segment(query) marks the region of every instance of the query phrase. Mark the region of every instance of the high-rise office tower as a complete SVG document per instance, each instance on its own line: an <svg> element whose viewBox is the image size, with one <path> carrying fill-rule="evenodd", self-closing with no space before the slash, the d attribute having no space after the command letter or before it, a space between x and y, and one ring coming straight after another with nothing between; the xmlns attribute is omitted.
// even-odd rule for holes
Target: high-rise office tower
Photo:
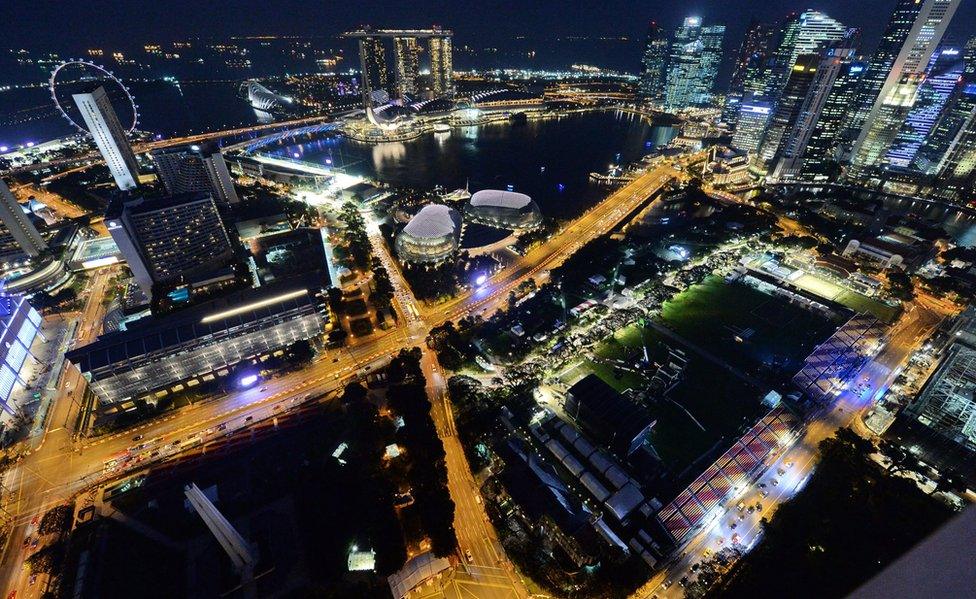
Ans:
<svg viewBox="0 0 976 599"><path fill-rule="evenodd" d="M810 140L839 79L854 60L856 50L849 43L837 42L822 51L814 77L810 84L795 120L781 142L775 158L775 164L770 177L775 180L788 180L797 178ZM796 65L801 65L802 61L798 60Z"/></svg>
<svg viewBox="0 0 976 599"><path fill-rule="evenodd" d="M857 138L878 96L880 91L915 23L922 5L921 0L898 0L874 53L870 59L855 101L855 109L851 114L843 135L845 142L851 145Z"/></svg>
<svg viewBox="0 0 976 599"><path fill-rule="evenodd" d="M966 45L962 53L963 69L960 81L942 114L916 155L911 168L927 176L936 174L956 140L976 111L976 38L972 38Z"/></svg>
<svg viewBox="0 0 976 599"><path fill-rule="evenodd" d="M976 112L973 112L960 130L945 154L937 169L936 186L942 196L953 198L962 203L968 203L976 199Z"/></svg>
<svg viewBox="0 0 976 599"><path fill-rule="evenodd" d="M361 78L361 85L365 104L370 106L372 92L380 90L388 91L389 76L384 45L381 38L364 36L359 38L359 47L360 63L362 71Z"/></svg>
<svg viewBox="0 0 976 599"><path fill-rule="evenodd" d="M906 169L911 165L923 144L935 127L948 102L962 82L963 62L961 53L958 48L943 46L933 53L923 81L919 87L917 98L914 104L886 156L886 161L891 167Z"/></svg>
<svg viewBox="0 0 976 599"><path fill-rule="evenodd" d="M818 53L828 43L850 38L851 31L841 23L821 12L808 10L788 17L782 28L777 47L774 52L768 68L768 75L763 92L767 98L775 100L779 96L791 74L792 69L799 56Z"/></svg>
<svg viewBox="0 0 976 599"><path fill-rule="evenodd" d="M431 91L436 96L449 96L454 94L453 71L452 42L450 34L430 36L429 43L431 82Z"/></svg>
<svg viewBox="0 0 976 599"><path fill-rule="evenodd" d="M762 73L769 56L770 46L776 30L773 25L752 20L748 26L745 36L734 65L722 118L727 123L733 125L737 122L739 110L742 102L748 95L762 95L762 84L756 85L763 80Z"/></svg>
<svg viewBox="0 0 976 599"><path fill-rule="evenodd" d="M754 154L760 145L772 112L772 107L770 103L763 100L747 99L742 102L739 111L737 127L732 142L733 146Z"/></svg>
<svg viewBox="0 0 976 599"><path fill-rule="evenodd" d="M150 295L154 284L176 283L215 271L230 264L234 258L234 250L215 203L209 194L202 193L157 198L116 199L106 212L105 223L125 259L137 283L146 295Z"/></svg>
<svg viewBox="0 0 976 599"><path fill-rule="evenodd" d="M641 102L659 103L663 101L664 91L664 82L667 64L669 43L667 34L661 27L652 21L649 26L641 61L641 74L637 88L637 99Z"/></svg>
<svg viewBox="0 0 976 599"><path fill-rule="evenodd" d="M797 58L791 69L789 77L776 105L761 144L757 153L757 164L769 166L778 152L781 144L789 131L797 121L802 106L809 90L816 77L820 60L819 55L815 54L804 54Z"/></svg>
<svg viewBox="0 0 976 599"><path fill-rule="evenodd" d="M840 152L847 120L856 108L854 103L861 86L861 81L868 67L865 62L853 61L843 67L835 82L833 89L828 96L816 125L807 144L807 148L800 167L800 178L807 181L820 182L836 179L840 172Z"/></svg>
<svg viewBox="0 0 976 599"><path fill-rule="evenodd" d="M725 25L702 26L700 17L688 17L674 35L671 43L665 87L665 109L672 111L680 110L692 106L708 105L711 101L715 81L722 56L722 46L725 30Z"/></svg>
<svg viewBox="0 0 976 599"><path fill-rule="evenodd" d="M932 170L936 173L936 189L940 195L964 203L969 203L976 199L976 38L972 38L966 45L964 51L964 63L963 83L958 95L953 101L952 108L947 114L952 116L951 122L946 124L945 138L951 138L938 163Z"/></svg>
<svg viewBox="0 0 976 599"><path fill-rule="evenodd" d="M103 87L99 86L90 92L74 94L73 98L86 124L118 187L123 191L136 188L138 179L138 162L126 138L126 134Z"/></svg>
<svg viewBox="0 0 976 599"><path fill-rule="evenodd" d="M239 199L227 165L219 148L212 144L202 146L194 145L157 150L152 153L152 158L156 166L157 174L168 194L173 195L195 192L209 193L220 205L238 204Z"/></svg>
<svg viewBox="0 0 976 599"><path fill-rule="evenodd" d="M921 5L913 25L899 51L852 149L850 176L857 179L866 177L884 164L887 152L915 103L919 86L924 79L925 70L933 53L940 42L948 25L961 0L918 0Z"/></svg>
<svg viewBox="0 0 976 599"><path fill-rule="evenodd" d="M746 92L745 86L751 72L756 72L766 60L770 51L770 46L775 35L776 29L772 24L760 22L754 19L748 26L734 66L730 81L730 92ZM747 90L751 91L761 91L759 90Z"/></svg>
<svg viewBox="0 0 976 599"><path fill-rule="evenodd" d="M4 180L0 179L0 222L3 226L0 232L0 257L4 257L22 252L32 258L37 256L47 249L47 244L16 199Z"/></svg>
<svg viewBox="0 0 976 599"><path fill-rule="evenodd" d="M397 79L396 86L400 97L417 95L417 80L419 75L420 55L421 47L416 37L395 37L394 42L394 60Z"/></svg>

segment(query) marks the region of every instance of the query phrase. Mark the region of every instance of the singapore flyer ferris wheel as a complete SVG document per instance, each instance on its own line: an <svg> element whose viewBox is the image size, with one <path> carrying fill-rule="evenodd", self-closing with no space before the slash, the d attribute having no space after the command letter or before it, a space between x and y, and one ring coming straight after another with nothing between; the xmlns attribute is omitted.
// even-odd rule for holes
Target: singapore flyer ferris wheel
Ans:
<svg viewBox="0 0 976 599"><path fill-rule="evenodd" d="M89 132L72 96L78 93L90 92L97 87L102 87L109 98L121 124L130 135L136 130L139 120L138 106L129 88L108 69L91 61L81 60L69 60L59 64L52 72L49 79L49 90L56 109L66 121L81 133L88 134Z"/></svg>

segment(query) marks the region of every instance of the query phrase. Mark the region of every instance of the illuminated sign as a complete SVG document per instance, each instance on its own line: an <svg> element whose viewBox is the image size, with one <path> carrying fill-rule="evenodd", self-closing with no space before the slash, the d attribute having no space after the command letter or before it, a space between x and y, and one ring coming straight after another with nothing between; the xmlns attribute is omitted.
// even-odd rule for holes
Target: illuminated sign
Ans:
<svg viewBox="0 0 976 599"><path fill-rule="evenodd" d="M238 307L205 316L200 322L204 324L244 313L249 311L268 306L308 294L307 289L302 289L254 302L249 303Z"/></svg>
<svg viewBox="0 0 976 599"><path fill-rule="evenodd" d="M98 258L83 261L81 265L84 269L88 269L97 268L119 263L119 258L116 256L110 256L106 257Z"/></svg>
<svg viewBox="0 0 976 599"><path fill-rule="evenodd" d="M764 115L768 115L771 111L770 107L765 106L761 106L743 105L741 109L742 112L758 114Z"/></svg>

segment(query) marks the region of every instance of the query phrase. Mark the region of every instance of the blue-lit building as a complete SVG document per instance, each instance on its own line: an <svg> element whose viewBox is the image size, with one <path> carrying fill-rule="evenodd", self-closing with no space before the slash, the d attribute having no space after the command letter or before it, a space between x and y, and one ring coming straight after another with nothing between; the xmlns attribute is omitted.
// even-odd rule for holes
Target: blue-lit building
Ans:
<svg viewBox="0 0 976 599"><path fill-rule="evenodd" d="M942 47L933 54L928 66L924 82L919 87L916 100L899 133L888 152L886 159L889 165L896 168L906 168L911 164L922 145L931 132L951 97L962 80L963 62L960 50L954 47Z"/></svg>
<svg viewBox="0 0 976 599"><path fill-rule="evenodd" d="M734 147L747 151L753 154L759 147L768 122L772 113L772 104L766 101L749 99L743 101L739 109L738 122L735 134L732 141Z"/></svg>
<svg viewBox="0 0 976 599"><path fill-rule="evenodd" d="M31 348L38 336L41 323L41 316L27 301L22 295L0 296L0 363L0 422L6 424L18 413L18 407L12 397L17 384L27 386L21 375L28 358L37 359L31 353Z"/></svg>
<svg viewBox="0 0 976 599"><path fill-rule="evenodd" d="M912 167L915 171L928 175L946 173L948 177L940 177L939 191L949 188L953 191L957 191L966 184L968 176L956 177L954 171L961 157L966 162L965 154L972 153L972 138L976 113L976 37L968 41L963 50L963 70L962 79L943 113L915 157Z"/></svg>

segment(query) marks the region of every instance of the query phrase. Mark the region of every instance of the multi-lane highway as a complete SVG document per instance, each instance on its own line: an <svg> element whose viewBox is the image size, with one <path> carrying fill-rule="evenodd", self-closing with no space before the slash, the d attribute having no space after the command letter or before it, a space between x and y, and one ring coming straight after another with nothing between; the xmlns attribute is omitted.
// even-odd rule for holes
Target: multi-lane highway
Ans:
<svg viewBox="0 0 976 599"><path fill-rule="evenodd" d="M460 441L457 436L446 387L446 375L440 370L433 352L425 350L422 365L427 382L428 394L433 406L432 415L444 446L450 494L455 504L455 526L462 562L458 570L451 574L429 597L453 597L474 596L490 599L520 599L529 597L529 592L513 565L507 560L496 533L489 522L477 485L472 475Z"/></svg>
<svg viewBox="0 0 976 599"><path fill-rule="evenodd" d="M389 271L401 313L407 316L403 326L342 350L324 353L317 362L305 370L278 378L254 389L229 394L179 410L123 432L90 440L72 441L71 431L63 424L72 421L78 407L71 397L80 395L80 375L71 366L67 369L41 444L7 472L4 479L12 528L5 547L0 572L10 589L28 591L21 566L24 556L20 548L33 518L87 488L180 454L188 446L200 444L232 427L247 426L293 402L337 390L347 378L361 372L364 367L382 362L401 349L423 344L430 327L474 313L489 312L508 299L506 294L524 281L560 264L587 242L611 230L643 202L680 176L671 166L662 165L615 192L559 233L499 273L487 286L464 293L451 302L426 308L419 307L384 249L379 252ZM470 583L478 596L494 597L527 596L527 592L506 560L487 519L459 442L453 432L453 420L443 386L443 376L428 353L424 361L430 377L434 415L448 454L450 490L457 506L458 534L465 551L471 551L473 559L454 580ZM78 331L77 343L88 343L99 331L106 273L95 276ZM501 577L508 581L498 590Z"/></svg>

